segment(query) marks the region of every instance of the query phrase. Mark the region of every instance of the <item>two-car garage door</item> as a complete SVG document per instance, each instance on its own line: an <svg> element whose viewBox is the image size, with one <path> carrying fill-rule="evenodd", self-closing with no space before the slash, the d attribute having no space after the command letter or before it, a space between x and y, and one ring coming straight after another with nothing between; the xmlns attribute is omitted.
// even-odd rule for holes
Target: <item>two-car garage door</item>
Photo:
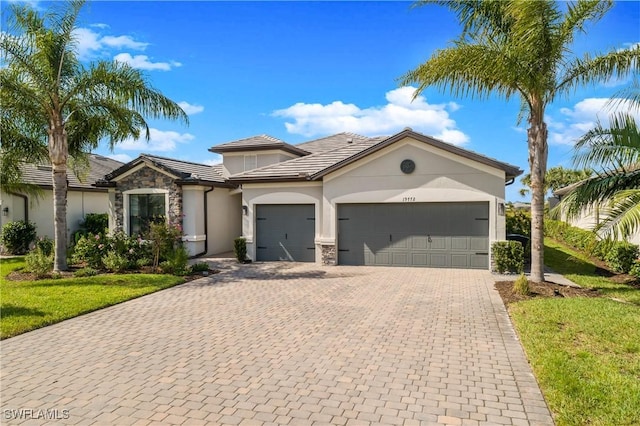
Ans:
<svg viewBox="0 0 640 426"><path fill-rule="evenodd" d="M476 268L481 269L488 269L489 231L489 208L486 202L426 203L344 204L338 206L338 264L350 265L421 266L428 267Z"/></svg>

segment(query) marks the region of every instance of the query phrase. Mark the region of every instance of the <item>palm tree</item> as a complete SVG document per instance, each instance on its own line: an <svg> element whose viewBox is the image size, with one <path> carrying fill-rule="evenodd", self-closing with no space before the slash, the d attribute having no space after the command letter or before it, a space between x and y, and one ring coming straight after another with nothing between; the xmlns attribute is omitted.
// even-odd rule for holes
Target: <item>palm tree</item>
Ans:
<svg viewBox="0 0 640 426"><path fill-rule="evenodd" d="M41 151L45 146L52 169L54 208L55 253L54 271L66 270L67 227L66 220L67 173L69 158L95 148L105 138L111 147L129 137L138 138L142 130L149 140L148 118L161 118L178 119L188 124L187 115L178 105L150 86L142 73L123 63L102 61L85 66L78 60L73 32L84 0L71 0L58 10L41 15L28 6L13 5L9 30L0 35L1 60L6 66L0 69L0 78L3 119L10 118L14 126L12 132L2 135L2 155L10 158L17 142L21 146Z"/></svg>
<svg viewBox="0 0 640 426"><path fill-rule="evenodd" d="M627 238L640 228L640 130L632 112L640 112L640 88L637 84L630 87L627 98L624 103L625 111L611 114L609 128L600 123L578 140L574 157L575 164L593 168L598 171L596 175L583 181L564 197L558 208L559 212L564 213L569 219L578 216L586 209L597 209L603 219L594 229L604 237Z"/></svg>
<svg viewBox="0 0 640 426"><path fill-rule="evenodd" d="M522 116L526 114L529 126L527 132L531 184L532 240L531 279L538 282L544 281L543 243L544 179L547 163L548 148L547 141L548 131L544 118L546 106L558 97L570 94L576 87L615 77L621 78L631 71L639 68L640 47L613 51L599 56L585 55L579 58L573 55L570 49L576 35L584 31L587 24L601 19L612 6L612 1L585 0L564 4L555 1L503 0L462 0L458 1L438 0L423 0L416 5L437 4L446 7L456 14L462 26L461 36L450 47L436 51L426 62L401 77L402 84L418 83L417 95L428 87L434 85L455 95L469 95L484 99L494 93L508 100L515 96L520 99Z"/></svg>

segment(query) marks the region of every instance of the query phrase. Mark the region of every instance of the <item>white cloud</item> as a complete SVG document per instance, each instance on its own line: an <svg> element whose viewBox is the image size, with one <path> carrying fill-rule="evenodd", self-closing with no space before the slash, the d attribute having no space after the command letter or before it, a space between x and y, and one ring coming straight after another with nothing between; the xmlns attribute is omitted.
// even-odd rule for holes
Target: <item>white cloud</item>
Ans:
<svg viewBox="0 0 640 426"><path fill-rule="evenodd" d="M167 152L174 151L178 144L187 143L196 138L194 136L188 133L180 133L173 131L162 131L154 128L150 128L150 140L148 141L142 136L137 139L128 139L117 145L119 149L126 150L134 150L146 152Z"/></svg>
<svg viewBox="0 0 640 426"><path fill-rule="evenodd" d="M149 43L139 42L134 40L129 36L123 35L121 36L105 36L100 39L100 41L103 45L114 48L127 48L135 50L145 50Z"/></svg>
<svg viewBox="0 0 640 426"><path fill-rule="evenodd" d="M354 104L346 104L341 101L335 101L327 105L317 104L297 103L287 108L274 111L273 116L292 120L284 123L288 133L299 134L309 137L313 136L347 131L367 135L378 135L395 133L406 127L410 127L417 131L457 145L462 145L469 141L469 137L461 131L456 128L456 122L450 118L449 113L458 110L461 106L452 102L445 104L429 104L424 96L419 96L413 99L415 88L410 86L406 86L386 92L387 105L362 108Z"/></svg>
<svg viewBox="0 0 640 426"><path fill-rule="evenodd" d="M215 158L205 160L201 162L204 164L212 166L220 164L222 161L222 156L219 154L213 154L213 157Z"/></svg>
<svg viewBox="0 0 640 426"><path fill-rule="evenodd" d="M91 27L102 29L106 29L111 27L107 24L103 23L94 23L96 24L91 24L90 27Z"/></svg>
<svg viewBox="0 0 640 426"><path fill-rule="evenodd" d="M202 112L204 109L204 107L199 105L192 105L185 101L181 101L183 102L178 102L178 105L184 110L187 115L193 115Z"/></svg>
<svg viewBox="0 0 640 426"><path fill-rule="evenodd" d="M148 56L144 55L137 55L133 56L128 53L120 53L114 57L114 60L121 62L126 63L132 67L137 69L148 70L154 70L169 71L173 67L177 67L181 66L181 63L172 61L173 62L151 62Z"/></svg>
<svg viewBox="0 0 640 426"><path fill-rule="evenodd" d="M628 103L622 99L598 98L588 98L576 103L572 108L561 108L560 113L565 117L545 117L549 130L549 143L563 145L574 145L577 140L588 131L595 127L598 121L605 126L609 126L609 117L613 114L619 112L631 112L635 116L636 120L640 120L640 112L636 109L630 109Z"/></svg>
<svg viewBox="0 0 640 426"><path fill-rule="evenodd" d="M130 162L133 158L130 156L126 154L109 154L111 155L107 155L107 157L121 162L126 163Z"/></svg>

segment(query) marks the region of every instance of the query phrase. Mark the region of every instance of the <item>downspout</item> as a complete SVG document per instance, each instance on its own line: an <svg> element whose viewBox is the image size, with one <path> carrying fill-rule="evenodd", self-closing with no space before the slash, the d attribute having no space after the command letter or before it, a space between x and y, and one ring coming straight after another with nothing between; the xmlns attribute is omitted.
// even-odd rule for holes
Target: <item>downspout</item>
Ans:
<svg viewBox="0 0 640 426"><path fill-rule="evenodd" d="M509 180L505 182L505 186L508 186L514 183L515 179L515 178L516 177L512 178Z"/></svg>
<svg viewBox="0 0 640 426"><path fill-rule="evenodd" d="M204 230L205 234L204 247L204 251L198 253L193 256L195 258L203 255L208 252L208 199L207 194L214 190L214 187L210 187L212 188L203 192L204 201Z"/></svg>

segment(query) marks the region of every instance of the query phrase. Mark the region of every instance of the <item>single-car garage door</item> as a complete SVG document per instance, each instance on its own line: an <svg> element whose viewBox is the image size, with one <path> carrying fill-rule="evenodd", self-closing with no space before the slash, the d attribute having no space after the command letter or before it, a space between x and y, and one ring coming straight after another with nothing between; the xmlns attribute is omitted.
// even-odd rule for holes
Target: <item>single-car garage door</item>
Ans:
<svg viewBox="0 0 640 426"><path fill-rule="evenodd" d="M429 203L343 204L338 206L338 263L348 265L416 266L488 269L489 235L489 207L487 202Z"/></svg>
<svg viewBox="0 0 640 426"><path fill-rule="evenodd" d="M256 205L256 256L258 261L267 261L280 260L310 262L315 261L315 205Z"/></svg>

